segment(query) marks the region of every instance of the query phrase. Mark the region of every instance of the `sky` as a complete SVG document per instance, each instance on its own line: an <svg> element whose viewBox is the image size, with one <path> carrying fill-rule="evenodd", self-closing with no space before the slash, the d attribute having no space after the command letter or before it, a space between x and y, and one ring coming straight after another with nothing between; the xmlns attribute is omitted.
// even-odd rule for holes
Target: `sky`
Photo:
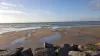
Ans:
<svg viewBox="0 0 100 56"><path fill-rule="evenodd" d="M0 0L0 23L14 23L29 22L55 22L70 21L100 21L100 0Z"/></svg>

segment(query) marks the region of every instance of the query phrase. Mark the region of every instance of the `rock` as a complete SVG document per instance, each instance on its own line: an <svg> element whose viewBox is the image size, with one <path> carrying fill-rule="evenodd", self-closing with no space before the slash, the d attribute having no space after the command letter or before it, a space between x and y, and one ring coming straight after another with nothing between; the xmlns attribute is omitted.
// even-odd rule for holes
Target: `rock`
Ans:
<svg viewBox="0 0 100 56"><path fill-rule="evenodd" d="M44 48L53 48L54 47L53 44L51 44L44 42Z"/></svg>
<svg viewBox="0 0 100 56"><path fill-rule="evenodd" d="M100 46L100 43L95 44L98 46Z"/></svg>
<svg viewBox="0 0 100 56"><path fill-rule="evenodd" d="M83 52L77 51L69 51L68 55L71 56L85 56L87 55Z"/></svg>
<svg viewBox="0 0 100 56"><path fill-rule="evenodd" d="M27 48L29 49L22 51L22 56L33 56L33 54L31 48Z"/></svg>
<svg viewBox="0 0 100 56"><path fill-rule="evenodd" d="M55 45L54 48L55 51L57 51L60 47L61 46Z"/></svg>
<svg viewBox="0 0 100 56"><path fill-rule="evenodd" d="M68 44L64 44L63 46L62 44L62 48L61 46L57 51L58 55L61 56L68 56L69 49L70 45Z"/></svg>
<svg viewBox="0 0 100 56"><path fill-rule="evenodd" d="M35 51L37 51L45 48L36 48Z"/></svg>
<svg viewBox="0 0 100 56"><path fill-rule="evenodd" d="M87 55L88 56L100 56L100 51L85 51L85 52Z"/></svg>
<svg viewBox="0 0 100 56"><path fill-rule="evenodd" d="M100 45L97 44L95 45L99 52L100 50ZM99 44L100 44L100 43L99 42Z"/></svg>
<svg viewBox="0 0 100 56"><path fill-rule="evenodd" d="M6 56L10 55L10 49L6 49L4 50L0 50L0 56Z"/></svg>
<svg viewBox="0 0 100 56"><path fill-rule="evenodd" d="M81 45L77 47L82 51L97 51L97 47L95 45L89 44L85 44L87 45Z"/></svg>
<svg viewBox="0 0 100 56"><path fill-rule="evenodd" d="M78 45L76 45L72 44L70 48L69 47L70 51L81 51L78 49Z"/></svg>
<svg viewBox="0 0 100 56"><path fill-rule="evenodd" d="M57 56L57 55L54 49L52 48L42 48L44 49L40 49L36 51L35 52L35 56Z"/></svg>
<svg viewBox="0 0 100 56"><path fill-rule="evenodd" d="M17 48L14 54L9 55L11 56L21 56L21 53L24 48L22 47L18 48Z"/></svg>
<svg viewBox="0 0 100 56"><path fill-rule="evenodd" d="M84 49L84 46L82 45L78 45L78 49L81 51L85 50Z"/></svg>

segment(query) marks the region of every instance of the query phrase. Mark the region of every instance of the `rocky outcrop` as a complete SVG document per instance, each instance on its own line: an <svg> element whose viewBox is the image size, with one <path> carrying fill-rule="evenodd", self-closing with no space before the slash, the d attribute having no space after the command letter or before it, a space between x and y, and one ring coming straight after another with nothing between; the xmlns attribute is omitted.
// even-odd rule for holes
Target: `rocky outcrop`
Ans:
<svg viewBox="0 0 100 56"><path fill-rule="evenodd" d="M96 45L90 44L80 45L70 44L72 45L66 44L62 44L64 45L57 47L59 48L53 48L56 47L51 44L45 42L44 45L45 43L44 47L40 48L37 48L35 51L35 56L100 56L100 52L97 48ZM99 48L100 48L100 47L99 46Z"/></svg>
<svg viewBox="0 0 100 56"><path fill-rule="evenodd" d="M55 50L52 48L45 48L35 51L35 56L57 56Z"/></svg>
<svg viewBox="0 0 100 56"><path fill-rule="evenodd" d="M21 52L21 56L33 56L32 50L33 49L29 48L28 49Z"/></svg>
<svg viewBox="0 0 100 56"><path fill-rule="evenodd" d="M79 51L78 46L79 45L72 44L69 49L71 50L69 51Z"/></svg>
<svg viewBox="0 0 100 56"><path fill-rule="evenodd" d="M18 48L17 48L15 52L16 53L14 53L9 56L21 56L21 53L24 48L22 47Z"/></svg>
<svg viewBox="0 0 100 56"><path fill-rule="evenodd" d="M56 50L54 46L52 45L54 44L50 44L45 42L43 48L39 48L35 49L35 56L57 56L57 53L54 51Z"/></svg>
<svg viewBox="0 0 100 56"><path fill-rule="evenodd" d="M68 44L64 44L61 46L55 46L52 44L47 43L45 42L43 47L37 48L36 48L33 53L33 50L30 48L29 48L25 50L24 47L16 48L16 50L15 51L9 50L9 52L6 48L6 50L0 50L0 56L100 56L100 50L97 49L96 45L91 44L79 45L71 44L73 45ZM100 46L99 47L100 49Z"/></svg>

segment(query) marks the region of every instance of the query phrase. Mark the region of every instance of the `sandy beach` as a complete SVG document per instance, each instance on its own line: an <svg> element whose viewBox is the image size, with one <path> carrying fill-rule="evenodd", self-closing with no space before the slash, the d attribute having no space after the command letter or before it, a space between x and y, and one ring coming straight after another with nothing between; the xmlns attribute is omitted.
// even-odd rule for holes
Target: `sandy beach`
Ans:
<svg viewBox="0 0 100 56"><path fill-rule="evenodd" d="M5 33L1 34L0 35L0 46L7 45L11 44L12 42L14 47L15 46L17 47L22 45L23 43L23 45L28 47L32 46L31 47L35 46L36 43L37 47L39 45L43 43L41 42L45 42L45 40L49 41L50 43L50 41L54 43L52 44L62 44L66 43L71 44L95 44L100 42L100 27L98 26L94 26L96 27L79 27L65 28L58 28L54 30L56 31L50 30L53 28L47 28L33 29L28 30L18 31L17 32L15 31ZM62 36L58 37L60 36L57 37L56 36L57 33L58 35L58 33ZM57 38L52 39L54 38L53 37L55 37Z"/></svg>

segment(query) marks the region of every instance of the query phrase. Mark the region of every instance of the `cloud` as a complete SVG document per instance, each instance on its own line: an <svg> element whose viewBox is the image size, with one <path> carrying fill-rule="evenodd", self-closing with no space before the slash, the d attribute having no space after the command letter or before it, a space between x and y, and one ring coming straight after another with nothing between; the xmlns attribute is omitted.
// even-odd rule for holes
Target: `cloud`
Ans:
<svg viewBox="0 0 100 56"><path fill-rule="evenodd" d="M98 10L96 11L100 10L100 0L91 0L89 4L90 4L89 10Z"/></svg>
<svg viewBox="0 0 100 56"><path fill-rule="evenodd" d="M7 6L18 7L16 6L23 7L21 4L14 4L5 2L1 2L0 5Z"/></svg>
<svg viewBox="0 0 100 56"><path fill-rule="evenodd" d="M14 4L5 2L1 2L0 5L0 9L11 9L15 10L21 8L21 9L25 7L24 6L20 4Z"/></svg>
<svg viewBox="0 0 100 56"><path fill-rule="evenodd" d="M24 15L24 12L15 10L0 10L0 14L9 14L20 13L18 14L23 13Z"/></svg>
<svg viewBox="0 0 100 56"><path fill-rule="evenodd" d="M9 3L3 2L2 1L1 5L7 5L8 7L8 5L12 6L14 5Z"/></svg>
<svg viewBox="0 0 100 56"><path fill-rule="evenodd" d="M14 4L5 2L1 2L0 5L0 23L8 22L12 22L21 21L22 16L24 19L27 15L25 11L24 13L23 6L20 4ZM21 11L22 8L23 11ZM18 21L18 19L19 19L19 20Z"/></svg>
<svg viewBox="0 0 100 56"><path fill-rule="evenodd" d="M16 12L14 11L9 11L11 12L5 11L7 12L1 12L5 14L0 14L0 22L6 22L4 23L11 22L9 23L20 22L38 22L51 21L51 22L54 21L58 21L54 19L57 18L55 14L49 11L40 11L36 10L33 12L28 13L30 12L26 13L25 13L17 11ZM3 19L2 20L2 18L3 18Z"/></svg>
<svg viewBox="0 0 100 56"><path fill-rule="evenodd" d="M56 21L55 18L57 18L56 12L55 14L53 11L45 10L35 9L37 10L33 9L30 13L29 11L30 10L26 8L20 4L14 4L5 2L1 2L0 5L0 23L14 22L37 22L41 21L39 22L48 21ZM28 11L29 12L26 11L27 9Z"/></svg>
<svg viewBox="0 0 100 56"><path fill-rule="evenodd" d="M5 14L5 15L9 14L7 15L12 14L27 14L25 12L20 10L20 8L23 9L23 6L20 4L14 4L5 2L1 2L0 5L0 14Z"/></svg>

